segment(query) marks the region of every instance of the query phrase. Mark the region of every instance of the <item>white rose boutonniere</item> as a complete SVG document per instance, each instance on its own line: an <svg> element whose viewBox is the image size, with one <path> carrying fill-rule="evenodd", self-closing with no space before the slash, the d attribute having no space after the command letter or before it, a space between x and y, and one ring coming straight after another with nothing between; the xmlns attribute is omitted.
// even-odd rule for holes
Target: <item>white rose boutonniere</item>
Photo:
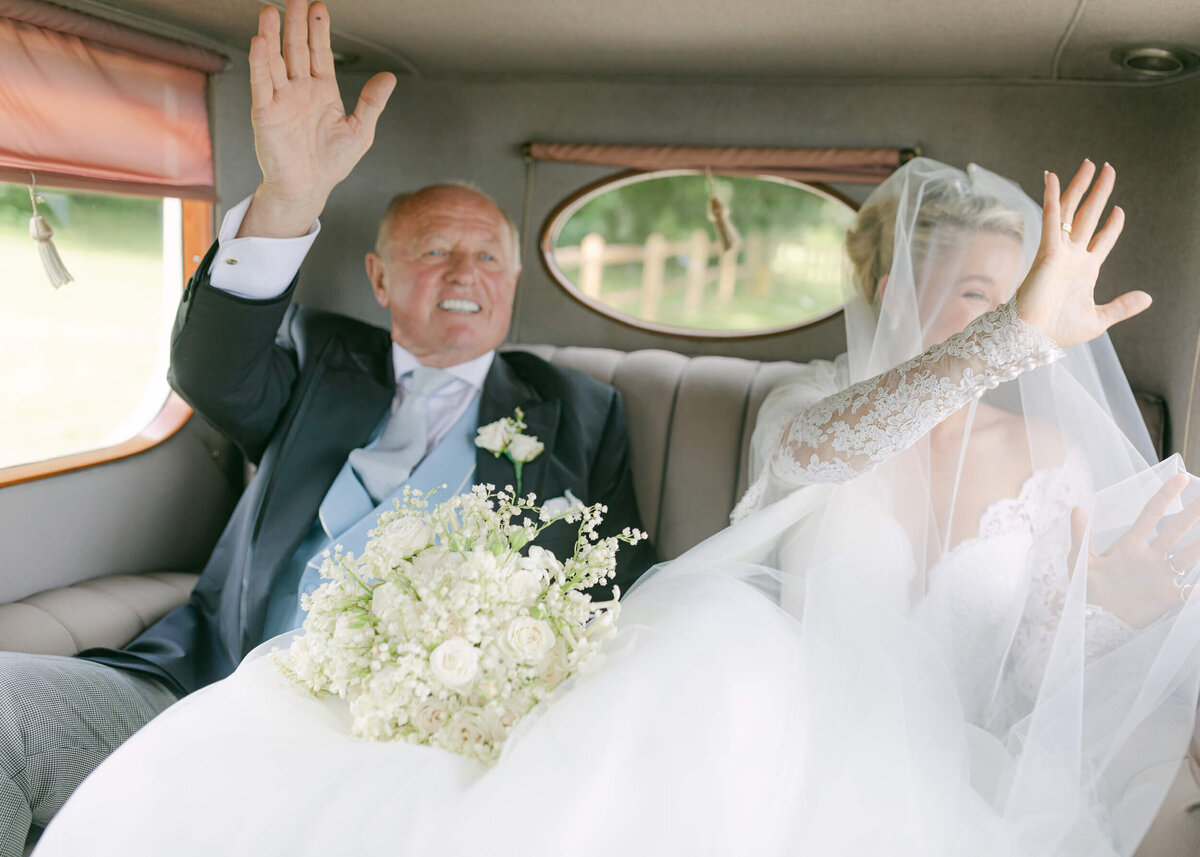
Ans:
<svg viewBox="0 0 1200 857"><path fill-rule="evenodd" d="M523 419L524 415L522 409L516 408L513 417L504 418L480 427L475 440L476 446L490 451L497 457L503 455L508 458L513 465L516 479L516 493L519 497L522 493L522 473L524 465L538 457L544 450L544 445L535 436L523 434L523 430L527 427Z"/></svg>

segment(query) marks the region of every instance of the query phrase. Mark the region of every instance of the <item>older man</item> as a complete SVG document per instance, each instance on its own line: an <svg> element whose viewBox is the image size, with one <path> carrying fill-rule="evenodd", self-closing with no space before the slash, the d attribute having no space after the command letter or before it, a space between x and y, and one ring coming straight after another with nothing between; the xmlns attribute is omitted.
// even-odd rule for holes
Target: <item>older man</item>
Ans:
<svg viewBox="0 0 1200 857"><path fill-rule="evenodd" d="M285 41L275 8L264 9L251 49L252 120L263 180L255 194L227 214L218 240L185 290L172 339L171 383L201 414L233 440L257 468L190 598L123 650L93 649L76 658L0 655L0 857L19 854L29 823L45 823L87 773L108 753L176 698L229 674L251 647L298 624L298 593L313 559L331 544L360 545L376 514L405 488L513 483L512 464L472 444L477 427L523 410L527 428L546 448L524 468L523 488L544 498L569 497L610 506L603 534L640 526L630 476L623 407L615 390L521 352L496 352L508 329L520 266L516 228L488 196L461 185L438 185L396 198L388 208L365 268L377 301L391 313L390 331L289 304L301 261L319 231L318 217L330 192L366 151L395 78L380 74L366 84L355 115L343 116L330 53L328 12L323 4L289 0ZM654 560L646 542L620 551L616 584L625 589ZM570 552L574 535L564 524L546 531L543 546Z"/></svg>

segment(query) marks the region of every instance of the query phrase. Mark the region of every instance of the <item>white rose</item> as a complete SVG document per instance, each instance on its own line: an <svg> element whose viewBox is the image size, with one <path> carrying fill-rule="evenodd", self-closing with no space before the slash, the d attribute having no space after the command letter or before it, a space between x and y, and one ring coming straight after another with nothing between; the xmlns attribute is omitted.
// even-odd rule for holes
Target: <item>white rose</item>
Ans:
<svg viewBox="0 0 1200 857"><path fill-rule="evenodd" d="M472 709L465 709L454 713L443 733L451 749L469 747L487 741L493 740L487 719L480 711Z"/></svg>
<svg viewBox="0 0 1200 857"><path fill-rule="evenodd" d="M413 576L416 581L427 583L436 580L445 574L451 573L463 564L461 558L441 545L436 545L426 549L412 559Z"/></svg>
<svg viewBox="0 0 1200 857"><path fill-rule="evenodd" d="M427 734L435 733L445 725L448 719L448 713L445 705L436 701L428 701L419 706L412 716L412 721L418 730Z"/></svg>
<svg viewBox="0 0 1200 857"><path fill-rule="evenodd" d="M567 648L561 639L556 645L552 654L544 659L538 666L536 672L536 679L550 690L554 689L568 677Z"/></svg>
<svg viewBox="0 0 1200 857"><path fill-rule="evenodd" d="M509 625L504 632L504 641L510 649L520 660L530 663L537 663L555 646L556 637L550 625L542 620L526 616L515 618Z"/></svg>
<svg viewBox="0 0 1200 857"><path fill-rule="evenodd" d="M506 450L515 462L527 463L540 455L544 449L544 445L534 436L519 434L511 439Z"/></svg>
<svg viewBox="0 0 1200 857"><path fill-rule="evenodd" d="M446 641L436 648L430 656L430 666L437 680L448 687L457 688L467 685L474 679L478 671L478 650L462 637L456 637Z"/></svg>
<svg viewBox="0 0 1200 857"><path fill-rule="evenodd" d="M388 581L375 587L371 599L371 612L386 624L402 620L402 608L409 598L408 594L402 590L395 583Z"/></svg>
<svg viewBox="0 0 1200 857"><path fill-rule="evenodd" d="M544 585L543 576L535 571L522 569L513 573L507 580L507 587L509 599L518 602L524 602L534 600L540 595Z"/></svg>
<svg viewBox="0 0 1200 857"><path fill-rule="evenodd" d="M521 719L521 715L512 709L506 707L496 711L489 711L486 718L487 729L495 740L501 740L505 737L514 729Z"/></svg>
<svg viewBox="0 0 1200 857"><path fill-rule="evenodd" d="M394 563L398 560L407 559L428 545L431 539L432 532L422 519L414 517L403 517L390 522L376 538L376 543L384 554Z"/></svg>
<svg viewBox="0 0 1200 857"><path fill-rule="evenodd" d="M475 440L475 445L497 454L503 453L516 433L508 419L502 419L479 428Z"/></svg>

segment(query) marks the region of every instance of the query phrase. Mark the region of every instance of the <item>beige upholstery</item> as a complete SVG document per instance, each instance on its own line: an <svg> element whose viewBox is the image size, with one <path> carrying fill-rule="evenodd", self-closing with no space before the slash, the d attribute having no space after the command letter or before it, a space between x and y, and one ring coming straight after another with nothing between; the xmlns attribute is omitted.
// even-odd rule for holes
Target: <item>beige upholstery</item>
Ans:
<svg viewBox="0 0 1200 857"><path fill-rule="evenodd" d="M180 572L158 572L133 575L113 575L86 581L67 587L37 593L19 602L0 604L0 651L10 651L70 655L94 646L120 647L187 598L199 575Z"/></svg>
<svg viewBox="0 0 1200 857"><path fill-rule="evenodd" d="M650 350L626 353L609 349L521 345L556 364L571 367L618 388L627 407L635 490L644 524L651 534L661 559L672 559L724 526L736 500L747 487L749 443L758 409L770 389L798 367L790 362L767 363L720 357L686 357L673 352ZM197 576L175 572L103 577L40 593L13 604L0 604L0 649L70 654L94 645L120 646L185 598ZM1138 857L1173 857L1200 853L1200 767L1193 758L1183 765ZM1160 398L1139 394L1138 400L1156 445L1162 450L1166 408Z"/></svg>

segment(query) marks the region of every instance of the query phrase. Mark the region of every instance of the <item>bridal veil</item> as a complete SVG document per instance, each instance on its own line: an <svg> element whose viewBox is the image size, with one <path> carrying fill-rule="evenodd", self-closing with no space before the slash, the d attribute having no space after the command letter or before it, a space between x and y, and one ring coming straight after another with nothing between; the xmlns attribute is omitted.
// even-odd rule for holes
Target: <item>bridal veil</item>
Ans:
<svg viewBox="0 0 1200 857"><path fill-rule="evenodd" d="M781 681L794 683L802 743L791 842L840 843L844 853L1131 855L1149 825L1188 749L1200 683L1200 602L1186 599L1196 560L1194 524L1200 485L1176 456L1160 464L1107 335L1062 354L1003 308L972 320L1009 299L1033 260L1041 232L1039 207L1012 182L973 165L965 172L921 158L899 170L866 200L847 242L846 311L847 354L832 363L815 363L771 394L760 413L750 458L758 478L735 512L735 525L664 570L664 575L737 572L772 594L798 622L799 662Z"/></svg>

